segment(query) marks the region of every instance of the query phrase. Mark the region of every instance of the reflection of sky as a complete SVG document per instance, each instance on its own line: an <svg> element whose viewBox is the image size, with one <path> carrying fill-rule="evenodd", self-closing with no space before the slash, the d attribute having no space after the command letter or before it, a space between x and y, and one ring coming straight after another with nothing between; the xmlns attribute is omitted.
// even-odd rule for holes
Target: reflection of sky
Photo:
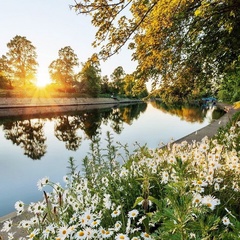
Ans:
<svg viewBox="0 0 240 240"><path fill-rule="evenodd" d="M37 190L36 183L41 177L49 176L51 181L58 182L62 182L62 178L67 172L68 160L70 156L76 160L76 164L81 167L81 160L89 150L89 140L86 140L83 130L78 130L79 136L83 138L81 145L76 152L66 150L65 143L58 140L54 135L54 122L47 121L44 126L44 132L46 137L47 153L39 160L32 160L23 154L23 149L19 146L13 145L11 141L5 139L1 125L0 128L0 203L0 217L14 210L13 206L16 201L21 200L29 204L32 201L36 201L41 198L42 193ZM139 118L134 120L131 125L123 123L123 129L121 134L114 133L110 125L110 120L107 125L102 125L101 130L102 134L101 139L102 148L106 147L106 131L110 131L113 135L114 141L129 145L131 151L135 142L141 145L147 144L150 148L155 148L162 142L167 143L172 139L176 140L207 125L210 121L206 120L202 123L191 123L181 120L176 116L164 113L148 104L146 111L140 114Z"/></svg>

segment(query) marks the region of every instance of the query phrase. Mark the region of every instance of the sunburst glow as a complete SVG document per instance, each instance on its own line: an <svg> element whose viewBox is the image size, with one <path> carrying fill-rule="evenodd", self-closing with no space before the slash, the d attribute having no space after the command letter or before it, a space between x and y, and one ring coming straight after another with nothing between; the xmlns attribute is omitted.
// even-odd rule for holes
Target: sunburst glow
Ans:
<svg viewBox="0 0 240 240"><path fill-rule="evenodd" d="M36 84L37 87L45 87L47 85L51 83L51 81L48 74L43 71L39 71L37 75L37 79Z"/></svg>

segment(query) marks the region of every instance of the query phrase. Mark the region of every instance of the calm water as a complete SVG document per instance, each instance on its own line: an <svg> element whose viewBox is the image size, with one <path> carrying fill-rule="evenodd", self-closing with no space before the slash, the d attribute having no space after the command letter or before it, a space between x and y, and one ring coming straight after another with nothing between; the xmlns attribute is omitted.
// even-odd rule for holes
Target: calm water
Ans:
<svg viewBox="0 0 240 240"><path fill-rule="evenodd" d="M112 135L114 142L120 142L123 144L128 144L130 151L134 149L134 145L136 142L141 145L147 144L151 148L158 147L161 142L167 143L173 139L176 140L209 124L216 112L212 110L204 110L193 108L166 108L154 102L152 103L136 104L119 108L115 108L89 111L58 115L43 117L45 116L23 119L0 119L0 217L14 211L14 205L16 201L21 200L27 203L41 199L42 193L37 190L36 184L38 180L46 176L50 177L50 180L62 183L62 177L67 174L68 161L71 156L76 160L77 165L81 168L81 161L89 150L89 146L92 140L98 136L101 140L101 147L106 146L106 132L109 131Z"/></svg>

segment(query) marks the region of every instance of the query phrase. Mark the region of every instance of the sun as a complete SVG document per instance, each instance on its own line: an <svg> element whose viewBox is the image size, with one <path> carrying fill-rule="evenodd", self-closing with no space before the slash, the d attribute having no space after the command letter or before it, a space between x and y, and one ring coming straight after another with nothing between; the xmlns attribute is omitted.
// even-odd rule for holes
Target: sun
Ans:
<svg viewBox="0 0 240 240"><path fill-rule="evenodd" d="M47 74L43 72L38 72L37 77L36 86L40 88L42 88L46 86L51 83L51 80L49 78L48 74Z"/></svg>

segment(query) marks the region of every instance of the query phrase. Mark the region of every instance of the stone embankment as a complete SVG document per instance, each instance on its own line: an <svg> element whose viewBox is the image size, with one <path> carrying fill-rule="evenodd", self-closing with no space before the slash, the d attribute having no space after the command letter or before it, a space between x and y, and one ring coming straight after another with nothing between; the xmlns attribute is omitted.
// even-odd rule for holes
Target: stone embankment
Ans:
<svg viewBox="0 0 240 240"><path fill-rule="evenodd" d="M57 113L71 111L78 111L90 109L96 109L114 107L120 105L130 104L140 102L143 100L128 99L126 98L122 99L104 98L0 98L0 117L15 116L31 115L53 113Z"/></svg>

